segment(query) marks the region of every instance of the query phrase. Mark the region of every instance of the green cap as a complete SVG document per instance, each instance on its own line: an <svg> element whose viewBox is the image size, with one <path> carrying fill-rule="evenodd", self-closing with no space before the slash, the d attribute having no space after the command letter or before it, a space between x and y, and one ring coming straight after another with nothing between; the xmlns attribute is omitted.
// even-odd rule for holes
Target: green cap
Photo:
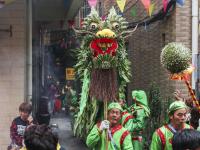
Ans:
<svg viewBox="0 0 200 150"><path fill-rule="evenodd" d="M132 92L132 98L135 98L137 102L141 103L143 105L148 106L147 98L146 93L142 90L135 90L133 91Z"/></svg>
<svg viewBox="0 0 200 150"><path fill-rule="evenodd" d="M187 105L182 101L176 101L172 103L171 103L168 110L168 114L171 115L177 110L184 108L187 109Z"/></svg>
<svg viewBox="0 0 200 150"><path fill-rule="evenodd" d="M110 103L108 107L108 111L115 108L121 110L119 111L123 111L123 110L120 104L116 102L111 102L113 103Z"/></svg>

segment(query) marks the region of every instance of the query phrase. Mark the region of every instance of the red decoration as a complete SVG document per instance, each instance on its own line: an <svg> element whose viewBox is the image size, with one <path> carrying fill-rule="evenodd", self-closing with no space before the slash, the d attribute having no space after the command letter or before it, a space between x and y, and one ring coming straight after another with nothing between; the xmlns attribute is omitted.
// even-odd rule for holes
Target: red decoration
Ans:
<svg viewBox="0 0 200 150"><path fill-rule="evenodd" d="M116 40L107 38L99 38L101 39L97 39L93 40L90 44L90 47L93 51L94 57L96 57L100 54L104 55L105 54L112 54L110 55L115 56L116 54L116 49L118 48L118 44Z"/></svg>

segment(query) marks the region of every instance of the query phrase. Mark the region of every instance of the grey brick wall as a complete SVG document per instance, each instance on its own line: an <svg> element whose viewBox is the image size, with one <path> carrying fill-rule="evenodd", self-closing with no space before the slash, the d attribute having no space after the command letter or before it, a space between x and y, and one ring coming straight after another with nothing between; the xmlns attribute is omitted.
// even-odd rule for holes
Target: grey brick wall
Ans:
<svg viewBox="0 0 200 150"><path fill-rule="evenodd" d="M169 80L169 76L167 71L161 66L160 61L160 54L163 46L170 42L181 42L187 46L187 47L191 48L191 1L185 1L185 5L182 7L176 6L175 10L170 17L162 21L157 22L148 26L145 31L145 27L141 27L137 29L137 30L129 40L129 45L128 49L129 57L132 63L132 77L131 81L128 85L128 96L129 102L131 99L131 91L137 89L142 89L148 92L150 84L154 81L160 88L161 92L161 96L165 98L169 96L172 96L172 92L176 89L180 89L186 97L188 96L188 92L185 84L181 81L173 81ZM125 8L124 15L128 20L129 22L143 18L146 14L146 12L140 1L136 4L137 16L133 18L130 15L131 6L136 2L128 0ZM111 4L110 0L104 0L104 13L106 14L112 5L116 3L115 1ZM162 7L162 1L158 0L154 0L155 6L155 13Z"/></svg>

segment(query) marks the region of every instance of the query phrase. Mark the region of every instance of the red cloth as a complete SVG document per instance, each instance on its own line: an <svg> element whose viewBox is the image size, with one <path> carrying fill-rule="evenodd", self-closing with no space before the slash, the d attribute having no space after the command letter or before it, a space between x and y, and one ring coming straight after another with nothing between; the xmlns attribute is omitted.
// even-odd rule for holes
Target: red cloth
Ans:
<svg viewBox="0 0 200 150"><path fill-rule="evenodd" d="M55 112L56 112L60 111L61 107L61 100L60 99L56 99L55 102L55 106L54 104L55 108L54 106Z"/></svg>

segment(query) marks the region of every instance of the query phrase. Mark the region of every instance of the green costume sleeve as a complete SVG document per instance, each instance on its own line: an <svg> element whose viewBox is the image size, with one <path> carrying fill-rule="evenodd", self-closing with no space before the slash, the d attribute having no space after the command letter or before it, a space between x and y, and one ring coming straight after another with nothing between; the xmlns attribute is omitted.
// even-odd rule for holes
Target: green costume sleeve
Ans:
<svg viewBox="0 0 200 150"><path fill-rule="evenodd" d="M100 136L97 125L96 124L90 132L88 136L87 137L86 143L89 148L93 148L97 145L100 140Z"/></svg>
<svg viewBox="0 0 200 150"><path fill-rule="evenodd" d="M150 150L162 150L162 144L160 139L156 132L155 131L152 138L151 147L150 145Z"/></svg>
<svg viewBox="0 0 200 150"><path fill-rule="evenodd" d="M125 125L123 126L130 132L134 131L133 130L132 128L133 124L133 119L129 119Z"/></svg>
<svg viewBox="0 0 200 150"><path fill-rule="evenodd" d="M128 134L124 140L123 145L123 146L122 150L133 150L133 146L132 141L130 133L129 136Z"/></svg>
<svg viewBox="0 0 200 150"><path fill-rule="evenodd" d="M138 131L144 128L145 124L145 121L146 115L143 109L139 109L138 111L137 109L137 114L135 119L133 119L132 130L133 131Z"/></svg>

